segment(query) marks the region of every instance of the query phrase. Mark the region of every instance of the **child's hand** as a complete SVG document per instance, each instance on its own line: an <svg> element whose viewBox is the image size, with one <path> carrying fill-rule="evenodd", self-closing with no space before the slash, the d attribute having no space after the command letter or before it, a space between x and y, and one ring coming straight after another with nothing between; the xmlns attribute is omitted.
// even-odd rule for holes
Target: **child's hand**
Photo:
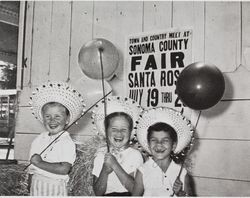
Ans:
<svg viewBox="0 0 250 198"><path fill-rule="evenodd" d="M35 165L41 162L42 161L43 161L40 155L36 154L32 155L32 156L30 160L31 164L34 164Z"/></svg>
<svg viewBox="0 0 250 198"><path fill-rule="evenodd" d="M113 171L113 167L116 162L117 164L117 161L115 157L110 153L106 153L104 159L104 163L106 170L107 168L108 173L111 173Z"/></svg>
<svg viewBox="0 0 250 198"><path fill-rule="evenodd" d="M178 176L174 183L173 190L176 195L178 195L178 193L182 191L183 184L180 179Z"/></svg>

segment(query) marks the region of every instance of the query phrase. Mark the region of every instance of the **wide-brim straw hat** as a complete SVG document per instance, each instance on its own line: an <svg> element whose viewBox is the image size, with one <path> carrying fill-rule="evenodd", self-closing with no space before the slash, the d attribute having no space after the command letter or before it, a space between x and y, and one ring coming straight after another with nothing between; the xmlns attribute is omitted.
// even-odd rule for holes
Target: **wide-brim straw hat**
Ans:
<svg viewBox="0 0 250 198"><path fill-rule="evenodd" d="M84 110L85 105L84 100L80 93L74 88L69 84L64 82L47 82L38 87L32 92L32 96L30 98L30 103L32 111L32 113L39 121L43 122L42 109L43 106L48 103L52 102L56 102L61 104L66 107L69 111L70 115L69 125L70 125L75 121L84 113L85 109Z"/></svg>
<svg viewBox="0 0 250 198"><path fill-rule="evenodd" d="M135 133L135 127L137 120L144 109L136 103L137 102L127 97L113 96L108 96L110 97L106 97L106 116L107 116L112 113L117 112L123 112L127 114L132 118L133 122L133 128L131 134L131 138L133 138ZM95 131L99 134L104 136L106 135L105 130L104 122L105 114L104 108L105 108L104 104L104 99L98 103L93 109L92 112L92 116L94 127L93 127Z"/></svg>
<svg viewBox="0 0 250 198"><path fill-rule="evenodd" d="M165 123L171 126L176 131L177 135L177 145L174 151L175 155L179 153L190 144L193 138L194 133L194 129L190 121L186 118L179 112L173 109L165 107L156 107L158 108L153 108L143 111L143 112L138 120L138 123L136 127L137 129L136 133L138 141L143 148L149 153L151 153L149 147L147 137L148 132L148 128L152 125L156 123L161 122Z"/></svg>

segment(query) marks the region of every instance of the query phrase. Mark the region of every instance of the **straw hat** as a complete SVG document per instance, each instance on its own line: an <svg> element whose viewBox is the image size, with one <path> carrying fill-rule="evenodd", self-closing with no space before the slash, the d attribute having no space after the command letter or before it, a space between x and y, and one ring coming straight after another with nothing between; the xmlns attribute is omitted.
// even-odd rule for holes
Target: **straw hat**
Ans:
<svg viewBox="0 0 250 198"><path fill-rule="evenodd" d="M143 108L136 103L137 102L129 98L125 98L117 96L111 96L106 98L106 114L108 115L115 112L123 112L127 114L132 118L134 127L131 133L131 137L132 139L135 133L135 128L136 122L143 110ZM94 107L92 117L94 126L94 130L95 130L100 134L105 136L104 117L105 119L104 110L104 100L102 100Z"/></svg>
<svg viewBox="0 0 250 198"><path fill-rule="evenodd" d="M175 155L179 153L186 147L190 144L193 138L193 134L194 130L192 126L191 127L191 122L188 120L179 112L170 108L164 107L156 107L158 108L154 108L146 110L141 114L136 127L137 129L136 134L137 132L137 137L138 141L145 150L150 153L150 151L147 138L148 131L147 131L150 126L158 122L163 122L168 124L174 128L177 134L177 145L175 150L174 151Z"/></svg>
<svg viewBox="0 0 250 198"><path fill-rule="evenodd" d="M50 102L57 102L63 105L68 109L70 114L70 118L69 125L73 123L74 121L80 117L80 116L84 111L85 104L83 99L80 93L70 85L68 83L62 82L47 82L36 88L34 92L32 92L32 96L30 98L30 103L32 111L32 113L39 121L43 122L42 111L42 107L46 104Z"/></svg>

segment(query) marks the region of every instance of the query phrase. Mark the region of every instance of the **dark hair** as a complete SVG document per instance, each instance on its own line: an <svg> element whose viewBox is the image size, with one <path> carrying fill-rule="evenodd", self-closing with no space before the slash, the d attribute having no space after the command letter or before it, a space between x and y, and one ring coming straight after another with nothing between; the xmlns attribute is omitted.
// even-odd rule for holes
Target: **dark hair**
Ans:
<svg viewBox="0 0 250 198"><path fill-rule="evenodd" d="M131 117L131 115L130 117L127 113L121 112L114 112L112 113L107 116L106 117L104 121L105 129L107 130L110 124L110 120L115 117L123 117L127 120L129 124L129 128L130 132L132 131L133 127L133 121Z"/></svg>
<svg viewBox="0 0 250 198"><path fill-rule="evenodd" d="M65 108L66 115L69 116L70 114L69 110L63 105L61 103L55 102L48 102L50 103L46 103L45 106L44 104L41 110L43 113L45 109L45 108L49 106L53 106L51 107L57 106L61 106Z"/></svg>
<svg viewBox="0 0 250 198"><path fill-rule="evenodd" d="M177 134L174 128L167 124L162 122L158 122L154 124L149 127L147 131L148 131L147 137L148 143L152 135L153 131L164 131L168 133L173 142L177 142Z"/></svg>

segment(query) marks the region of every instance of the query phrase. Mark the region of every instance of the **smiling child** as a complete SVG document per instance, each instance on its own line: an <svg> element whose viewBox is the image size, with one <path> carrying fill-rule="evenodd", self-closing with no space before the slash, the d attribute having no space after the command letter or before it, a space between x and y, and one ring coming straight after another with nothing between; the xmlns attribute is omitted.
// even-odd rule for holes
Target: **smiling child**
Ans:
<svg viewBox="0 0 250 198"><path fill-rule="evenodd" d="M69 178L68 174L75 160L76 156L75 145L65 128L74 122L82 114L84 105L83 99L79 93L69 85L67 83L59 82L50 82L38 87L32 95L31 102L33 113L36 118L42 122L46 131L37 136L31 144L30 153L30 161L31 165L29 168L29 174L31 182L30 187L30 196L67 196L67 183ZM41 155L40 153L51 143L52 143Z"/></svg>
<svg viewBox="0 0 250 198"><path fill-rule="evenodd" d="M132 196L185 196L192 195L191 185L190 187L189 177L185 168L182 169L180 165L175 163L172 158L172 155L179 153L187 146L190 144L193 134L193 130L189 122L177 111L167 108L160 107L158 108L153 108L144 112L138 121L137 129L138 128L137 134L138 140L142 146L151 156L137 171Z"/></svg>
<svg viewBox="0 0 250 198"><path fill-rule="evenodd" d="M94 165L92 173L94 178L93 183L93 188L96 196L130 196L134 185L134 177L136 169L143 163L143 159L139 151L130 147L130 140L134 135L134 124L142 110L139 106L134 103L131 99L126 99L114 96L107 99L107 115L104 120L104 111L102 102L95 111L93 118L99 132L104 135L107 134L107 140L110 152L107 152L107 147L99 149L94 160Z"/></svg>

